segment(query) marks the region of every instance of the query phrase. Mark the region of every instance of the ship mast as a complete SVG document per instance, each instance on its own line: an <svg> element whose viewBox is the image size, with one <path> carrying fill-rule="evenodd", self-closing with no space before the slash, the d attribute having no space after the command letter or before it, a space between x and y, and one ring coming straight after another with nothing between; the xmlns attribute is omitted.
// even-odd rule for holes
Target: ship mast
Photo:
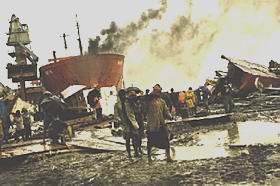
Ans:
<svg viewBox="0 0 280 186"><path fill-rule="evenodd" d="M79 43L80 55L83 55L83 50L81 41L80 32L78 20L77 15L76 13L76 25L78 33L78 39L77 39Z"/></svg>

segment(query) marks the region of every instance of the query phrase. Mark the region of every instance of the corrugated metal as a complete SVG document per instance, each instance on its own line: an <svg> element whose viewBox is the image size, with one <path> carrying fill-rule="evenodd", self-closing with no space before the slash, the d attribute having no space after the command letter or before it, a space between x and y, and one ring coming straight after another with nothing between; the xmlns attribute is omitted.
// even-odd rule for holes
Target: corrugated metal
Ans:
<svg viewBox="0 0 280 186"><path fill-rule="evenodd" d="M241 80L239 86L239 93L243 93L246 94L252 91L256 90L256 88L255 84L256 78L259 78L259 82L263 84L266 87L280 87L280 77L278 76L274 73L269 71L269 69L265 66L243 60L232 58L223 57L221 58L225 59L236 67L240 69L243 73L241 76ZM233 76L240 76L240 74L236 75Z"/></svg>
<svg viewBox="0 0 280 186"><path fill-rule="evenodd" d="M228 61L232 63L243 71L256 76L261 76L273 78L280 78L277 75L271 72L270 72L268 68L262 65L254 63L244 60L237 59L233 58L227 58Z"/></svg>
<svg viewBox="0 0 280 186"><path fill-rule="evenodd" d="M87 86L88 88L99 87L105 87L118 86L122 80L124 59L124 55L112 54L97 54L99 55L73 56L74 57L61 58L56 62L51 63L41 67L40 72L42 82L46 89L54 93L58 93L68 87L68 86L78 84Z"/></svg>

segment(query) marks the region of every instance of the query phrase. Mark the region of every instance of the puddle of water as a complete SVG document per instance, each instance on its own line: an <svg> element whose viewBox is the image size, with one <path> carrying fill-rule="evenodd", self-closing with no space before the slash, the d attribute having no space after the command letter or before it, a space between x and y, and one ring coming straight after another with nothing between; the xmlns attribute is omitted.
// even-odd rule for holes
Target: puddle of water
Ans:
<svg viewBox="0 0 280 186"><path fill-rule="evenodd" d="M186 160L205 159L221 157L234 156L240 155L242 153L248 153L248 151L244 149L235 149L229 148L229 145L242 145L271 144L275 144L280 143L280 123L276 123L256 121L248 121L227 126L224 130L215 130L197 134L194 138L194 145L187 147L181 146L173 147L172 151L172 155L174 160ZM158 150L156 154L158 154L155 159L165 159L165 154L164 150Z"/></svg>
<svg viewBox="0 0 280 186"><path fill-rule="evenodd" d="M234 152L234 151L231 152L226 149L223 147L211 147L211 148L203 146L195 146L187 147L181 146L177 146L175 147L171 147L171 156L173 160L181 161L183 160L187 160L206 159L221 157L224 157L238 155L241 153L237 151ZM166 158L165 155L165 151L163 150L159 150L155 153L158 154L155 159L163 160Z"/></svg>
<svg viewBox="0 0 280 186"><path fill-rule="evenodd" d="M275 144L280 142L280 123L263 122L257 121L246 121L248 122L243 122L231 125L227 127L223 130L216 130L198 134L196 137L197 142L196 145L201 145L207 146L211 145L218 146L223 146L231 144L232 145L244 145L267 144Z"/></svg>
<svg viewBox="0 0 280 186"><path fill-rule="evenodd" d="M240 149L235 149L229 148L229 145L244 145L267 144L274 144L280 142L280 123L276 123L256 121L246 121L248 122L243 122L226 126L225 129L219 130L212 130L205 132L200 133L196 135L194 141L194 145L186 147L184 146L180 146L172 147L172 153L173 159L178 160L186 160L205 159L221 157L234 156L239 155L243 152L248 153L246 150ZM120 143L124 143L123 137L116 137L111 135L111 129L100 129L93 131L82 131L78 134L76 136L78 140L95 141L95 145L99 146L97 138L101 140L105 140L100 145L107 148L107 146L111 148L113 144ZM164 150L156 150L156 159L165 159L165 154ZM144 140L143 145L145 145L146 140ZM124 146L120 146L124 151Z"/></svg>
<svg viewBox="0 0 280 186"><path fill-rule="evenodd" d="M261 144L276 144L280 143L280 123L263 122L255 121L247 121L249 122L239 123L238 126L238 133L237 137L236 144L248 145Z"/></svg>

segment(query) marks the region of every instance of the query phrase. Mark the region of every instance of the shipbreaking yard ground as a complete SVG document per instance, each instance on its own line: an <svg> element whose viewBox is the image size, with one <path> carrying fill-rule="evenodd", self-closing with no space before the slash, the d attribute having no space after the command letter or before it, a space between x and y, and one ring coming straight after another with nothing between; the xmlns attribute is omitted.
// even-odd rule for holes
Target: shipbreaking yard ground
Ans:
<svg viewBox="0 0 280 186"><path fill-rule="evenodd" d="M4 149L0 162L0 185L124 185L171 185L214 184L223 185L227 184L262 185L280 185L280 95L263 95L258 93L246 99L235 99L236 105L235 112L231 114L224 114L220 104L211 106L211 115L203 118L193 118L182 121L173 121L168 124L175 138L171 141L173 162L167 164L163 150L153 150L153 162L149 165L146 155L139 159L134 158L130 161L127 157L122 137L112 136L111 129L103 126L109 126L106 122L99 125L98 130L94 125L88 126L78 131L72 141L65 146L59 145L41 145L40 141L36 140ZM146 139L144 139L143 146L145 151Z"/></svg>

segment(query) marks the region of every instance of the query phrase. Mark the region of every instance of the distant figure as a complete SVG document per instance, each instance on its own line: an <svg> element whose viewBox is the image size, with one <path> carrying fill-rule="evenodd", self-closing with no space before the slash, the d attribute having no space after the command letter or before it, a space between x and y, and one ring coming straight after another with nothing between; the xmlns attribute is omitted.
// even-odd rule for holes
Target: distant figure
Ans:
<svg viewBox="0 0 280 186"><path fill-rule="evenodd" d="M3 121L3 117L1 113L0 114L0 153L1 155L1 150L4 138L4 133L3 126L4 122Z"/></svg>
<svg viewBox="0 0 280 186"><path fill-rule="evenodd" d="M186 102L186 92L185 91L181 91L180 93L179 91L178 99L178 103L181 107L184 106L185 106Z"/></svg>
<svg viewBox="0 0 280 186"><path fill-rule="evenodd" d="M99 89L97 88L94 89L88 93L87 99L88 103L93 110L94 110L96 115L96 119L101 120L103 115L102 114L102 109L100 101L101 99L101 94Z"/></svg>
<svg viewBox="0 0 280 186"><path fill-rule="evenodd" d="M13 122L16 127L15 140L18 141L19 141L19 137L22 137L23 140L27 139L25 137L25 132L24 128L22 114L21 116L20 110L17 110L15 114L14 113Z"/></svg>
<svg viewBox="0 0 280 186"><path fill-rule="evenodd" d="M23 108L22 111L23 122L25 133L25 135L26 139L30 139L31 137L31 118L30 114L26 108Z"/></svg>
<svg viewBox="0 0 280 186"><path fill-rule="evenodd" d="M51 143L54 144L65 144L66 141L65 137L67 128L67 124L60 119L59 117L55 117L51 122L49 126L48 135L49 133L49 138L51 139Z"/></svg>
<svg viewBox="0 0 280 186"><path fill-rule="evenodd" d="M43 142L45 145L45 141L47 137L47 132L49 125L51 121L51 117L50 113L47 112L47 106L45 105L43 105L43 101L47 100L51 100L50 99L52 95L52 93L48 91L45 91L42 96L42 98L40 102L39 109L43 115Z"/></svg>
<svg viewBox="0 0 280 186"><path fill-rule="evenodd" d="M143 97L141 95L141 91L139 97L138 95L134 103L134 107L136 120L139 126L139 142L138 146L139 148L139 153L142 154L143 154L142 147L141 149L142 143L142 139L145 137L144 132L144 106Z"/></svg>
<svg viewBox="0 0 280 186"><path fill-rule="evenodd" d="M201 87L201 91L203 103L206 109L209 110L209 98L211 94L211 93L207 87L206 86L202 86L204 87Z"/></svg>
<svg viewBox="0 0 280 186"><path fill-rule="evenodd" d="M114 113L114 105L117 101L117 97L118 96L114 95L113 91L110 91L110 94L107 101L108 107L108 113L106 114L111 115L115 114Z"/></svg>
<svg viewBox="0 0 280 186"><path fill-rule="evenodd" d="M150 96L150 97L147 101L146 107L147 117L147 139L148 137L147 145L148 159L150 163L152 161L151 157L152 147L156 147L158 148L165 149L166 153L167 161L171 161L172 160L170 154L170 134L167 126L164 119L168 119L172 120L172 117L170 113L166 103L161 97L161 93L162 87L158 84L157 84L153 87L153 91Z"/></svg>
<svg viewBox="0 0 280 186"><path fill-rule="evenodd" d="M89 92L89 93L87 97L88 104L89 104L91 108L95 111L96 115L96 117L98 120L102 119L103 115L102 114L102 109L100 101L101 97L101 94L99 89L96 88Z"/></svg>
<svg viewBox="0 0 280 186"><path fill-rule="evenodd" d="M178 111L178 107L179 103L178 98L178 93L175 93L173 88L171 88L171 90L170 97L173 104L173 106L175 110L176 114ZM172 109L171 111L173 111Z"/></svg>
<svg viewBox="0 0 280 186"><path fill-rule="evenodd" d="M150 92L150 90L148 89L146 89L145 93L147 96Z"/></svg>
<svg viewBox="0 0 280 186"><path fill-rule="evenodd" d="M60 98L56 96L51 94L51 93L47 91L43 93L43 98L40 104L41 110L43 111L44 119L43 117L44 123L44 129L43 138L43 142L44 144L47 136L47 131L48 131L51 124L56 118L61 118L63 114L65 108L65 104Z"/></svg>
<svg viewBox="0 0 280 186"><path fill-rule="evenodd" d="M174 110L174 108L172 100L169 94L167 93L169 92L161 92L160 96L166 103L166 104L170 111L173 110Z"/></svg>
<svg viewBox="0 0 280 186"><path fill-rule="evenodd" d="M4 142L7 143L8 143L9 135L9 131L11 122L10 119L7 109L7 104L2 100L0 100L0 114L2 115L3 121L3 126Z"/></svg>
<svg viewBox="0 0 280 186"><path fill-rule="evenodd" d="M190 115L194 115L195 113L196 100L194 92L192 89L192 87L188 87L190 88L186 91L186 102L189 112Z"/></svg>
<svg viewBox="0 0 280 186"><path fill-rule="evenodd" d="M233 97L232 93L233 94L232 88L228 81L228 80L224 79L226 80L224 81L221 93L222 94L224 107L226 113L228 113L232 112L234 107Z"/></svg>
<svg viewBox="0 0 280 186"><path fill-rule="evenodd" d="M188 117L188 112L185 110L187 110L186 99L186 92L184 91L180 91L178 94L178 102L177 115L181 116L183 118Z"/></svg>
<svg viewBox="0 0 280 186"><path fill-rule="evenodd" d="M101 98L100 97L96 97L94 101L96 102L95 111L96 109L96 116L97 120L101 120L103 118L102 109L100 101Z"/></svg>

